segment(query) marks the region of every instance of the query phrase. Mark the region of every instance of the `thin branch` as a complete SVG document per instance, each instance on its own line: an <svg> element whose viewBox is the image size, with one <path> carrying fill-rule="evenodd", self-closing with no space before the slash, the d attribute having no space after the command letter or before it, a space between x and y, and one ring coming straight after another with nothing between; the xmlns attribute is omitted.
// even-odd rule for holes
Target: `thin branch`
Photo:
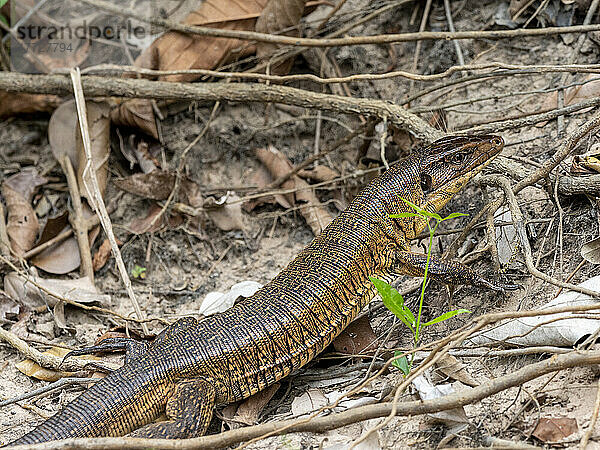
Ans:
<svg viewBox="0 0 600 450"><path fill-rule="evenodd" d="M129 79L90 77L83 77L82 82L85 95L91 97L116 96L161 99L185 99L203 101L266 102L281 103L342 113L360 114L382 118L387 116L388 120L400 128L405 129L419 139L430 142L443 136L442 132L434 128L417 116L408 112L403 108L390 102L361 98L353 98L319 93L284 86L252 84L199 83L195 84ZM70 94L73 88L68 79L60 75L31 75L8 72L0 72L0 88L12 92L47 93Z"/></svg>
<svg viewBox="0 0 600 450"><path fill-rule="evenodd" d="M80 0L81 2L101 10L112 13L118 16L134 18L142 22L174 31L196 35L247 40L300 47L328 47L373 44L383 44L401 42L429 40L476 39L496 39L517 38L529 36L536 37L568 33L584 33L594 31L600 31L600 25L594 25L562 27L552 27L536 29L525 29L490 31L431 32L375 35L338 38L304 38L260 33L249 31L232 30L188 25L168 20L162 19L157 16L149 17L144 17L130 9L108 3L102 0Z"/></svg>

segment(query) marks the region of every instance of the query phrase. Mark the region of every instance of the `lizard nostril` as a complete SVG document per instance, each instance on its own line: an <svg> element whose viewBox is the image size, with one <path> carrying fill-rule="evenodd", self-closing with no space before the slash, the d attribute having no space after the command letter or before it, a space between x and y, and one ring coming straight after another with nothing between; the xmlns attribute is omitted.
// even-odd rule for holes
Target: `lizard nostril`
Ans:
<svg viewBox="0 0 600 450"><path fill-rule="evenodd" d="M503 145L503 139L499 137L497 137L492 139L492 144L497 147L499 147Z"/></svg>

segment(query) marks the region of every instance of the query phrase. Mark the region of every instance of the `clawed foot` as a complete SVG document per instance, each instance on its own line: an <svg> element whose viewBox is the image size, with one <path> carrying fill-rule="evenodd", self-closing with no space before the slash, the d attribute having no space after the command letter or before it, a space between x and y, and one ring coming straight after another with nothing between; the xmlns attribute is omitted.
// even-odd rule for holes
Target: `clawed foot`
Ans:
<svg viewBox="0 0 600 450"><path fill-rule="evenodd" d="M516 284L503 283L495 281L489 281L482 278L480 282L483 287L502 293L506 293L506 291L511 291L516 290L521 288L521 286Z"/></svg>

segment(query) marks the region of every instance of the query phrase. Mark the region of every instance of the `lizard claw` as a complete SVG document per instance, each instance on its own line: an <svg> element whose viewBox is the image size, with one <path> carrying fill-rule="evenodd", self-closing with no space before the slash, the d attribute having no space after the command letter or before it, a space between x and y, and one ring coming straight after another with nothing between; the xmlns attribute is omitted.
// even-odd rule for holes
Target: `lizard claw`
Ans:
<svg viewBox="0 0 600 450"><path fill-rule="evenodd" d="M482 286L487 288L498 292L505 293L507 291L511 291L516 290L521 288L521 286L516 284L503 283L495 281L490 282L484 279L481 279Z"/></svg>

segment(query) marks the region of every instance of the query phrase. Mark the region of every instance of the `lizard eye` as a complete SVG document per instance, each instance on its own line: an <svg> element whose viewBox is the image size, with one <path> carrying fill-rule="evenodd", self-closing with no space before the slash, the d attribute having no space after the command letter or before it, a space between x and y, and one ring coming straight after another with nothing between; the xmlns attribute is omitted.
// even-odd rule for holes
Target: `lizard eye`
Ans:
<svg viewBox="0 0 600 450"><path fill-rule="evenodd" d="M432 179L430 175L426 174L421 174L420 179L421 189L422 189L424 193L426 193L431 190L432 186Z"/></svg>
<svg viewBox="0 0 600 450"><path fill-rule="evenodd" d="M467 155L466 153L457 153L455 154L450 156L449 158L449 162L453 164L460 164L464 163L465 159L466 159Z"/></svg>

